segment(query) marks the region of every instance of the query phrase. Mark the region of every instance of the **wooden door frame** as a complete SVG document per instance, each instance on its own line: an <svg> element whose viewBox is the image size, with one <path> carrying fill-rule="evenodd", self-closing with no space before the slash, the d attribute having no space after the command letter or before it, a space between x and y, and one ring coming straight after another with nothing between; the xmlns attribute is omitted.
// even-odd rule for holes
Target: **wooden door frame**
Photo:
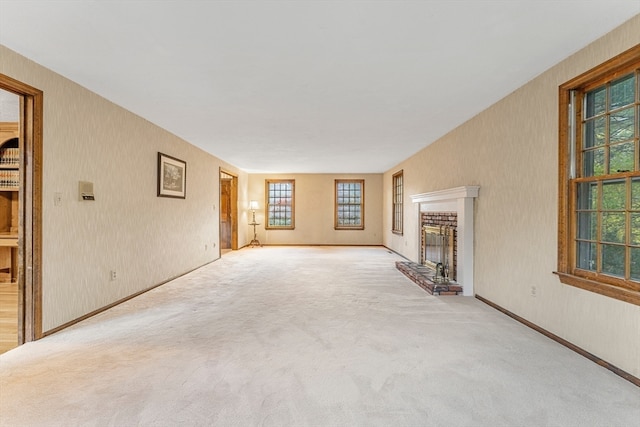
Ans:
<svg viewBox="0 0 640 427"><path fill-rule="evenodd" d="M231 182L231 200L230 204L231 214L231 250L238 250L238 176L231 172L220 167L218 176L219 184L219 205L221 205L220 199L221 197L221 186L220 182L222 173L223 173L232 177ZM221 221L219 217L219 246L220 248L221 228Z"/></svg>
<svg viewBox="0 0 640 427"><path fill-rule="evenodd" d="M21 176L19 190L20 215L19 220L18 305L18 345L42 338L42 147L43 125L43 92L39 90L0 73L0 89L20 95L20 138L22 151L20 161Z"/></svg>

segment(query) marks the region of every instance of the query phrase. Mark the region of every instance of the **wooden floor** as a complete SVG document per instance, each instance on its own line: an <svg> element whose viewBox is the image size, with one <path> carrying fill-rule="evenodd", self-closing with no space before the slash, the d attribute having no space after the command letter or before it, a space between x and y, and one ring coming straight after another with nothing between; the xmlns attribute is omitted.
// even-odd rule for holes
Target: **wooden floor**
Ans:
<svg viewBox="0 0 640 427"><path fill-rule="evenodd" d="M17 322L18 316L18 290L17 283L0 283L0 354L18 346L17 334L18 326Z"/></svg>

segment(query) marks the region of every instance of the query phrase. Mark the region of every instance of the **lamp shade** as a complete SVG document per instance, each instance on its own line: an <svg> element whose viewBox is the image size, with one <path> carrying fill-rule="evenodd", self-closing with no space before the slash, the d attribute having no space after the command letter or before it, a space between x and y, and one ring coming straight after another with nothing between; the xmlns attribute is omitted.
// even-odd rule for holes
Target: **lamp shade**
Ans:
<svg viewBox="0 0 640 427"><path fill-rule="evenodd" d="M253 210L257 210L259 208L258 201L254 200L251 200L250 203L250 209Z"/></svg>

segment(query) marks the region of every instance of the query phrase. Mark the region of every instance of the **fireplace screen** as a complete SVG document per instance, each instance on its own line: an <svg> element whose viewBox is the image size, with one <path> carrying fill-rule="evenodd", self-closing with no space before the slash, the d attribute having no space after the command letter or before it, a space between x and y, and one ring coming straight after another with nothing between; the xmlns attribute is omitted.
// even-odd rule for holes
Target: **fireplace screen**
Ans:
<svg viewBox="0 0 640 427"><path fill-rule="evenodd" d="M455 280L455 261L454 257L455 245L454 232L455 234L455 228L447 226L422 226L423 236L423 259L424 265L433 269L436 277L446 280Z"/></svg>

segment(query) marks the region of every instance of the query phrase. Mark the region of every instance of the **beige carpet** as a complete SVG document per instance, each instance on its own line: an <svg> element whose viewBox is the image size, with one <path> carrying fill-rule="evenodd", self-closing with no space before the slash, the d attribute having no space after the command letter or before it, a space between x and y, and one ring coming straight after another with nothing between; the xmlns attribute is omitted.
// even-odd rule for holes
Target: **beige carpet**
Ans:
<svg viewBox="0 0 640 427"><path fill-rule="evenodd" d="M267 247L238 250L207 266L82 323L34 343L30 343L0 356L0 426L537 426L640 426L640 389L603 368L518 323L473 298L460 296L436 297L429 295L395 269L398 256L378 247Z"/></svg>

